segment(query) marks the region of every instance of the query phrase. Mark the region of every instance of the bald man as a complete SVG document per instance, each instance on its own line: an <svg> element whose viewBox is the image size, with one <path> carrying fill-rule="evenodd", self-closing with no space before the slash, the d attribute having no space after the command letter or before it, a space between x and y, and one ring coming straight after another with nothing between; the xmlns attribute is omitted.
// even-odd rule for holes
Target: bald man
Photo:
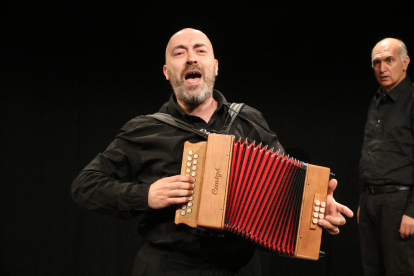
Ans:
<svg viewBox="0 0 414 276"><path fill-rule="evenodd" d="M414 196L412 192L414 181L414 91L413 84L407 75L407 69L410 61L405 44L400 40L392 38L386 38L377 43L372 52L372 65L375 75L380 87L373 99L369 108L360 163L360 183L363 188L360 198L360 206L358 213L364 275L414 275L414 240L412 236L414 232Z"/></svg>
<svg viewBox="0 0 414 276"><path fill-rule="evenodd" d="M253 244L230 233L225 235L191 229L185 225L174 225L176 204L186 204L192 200L194 178L180 175L184 141L195 143L206 139L194 132L175 127L148 116L138 116L124 125L116 138L103 153L99 154L78 176L73 183L72 190L74 200L86 208L125 219L131 219L140 214L144 216L139 226L139 232L146 242L137 255L132 275L261 275L260 265ZM173 92L168 102L163 105L159 111L183 122L191 129L201 130L205 132L217 131L260 142L283 153L283 149L275 133L271 131L260 112L245 105L229 127L230 110L231 106L220 92L214 89L215 78L218 74L218 62L215 58L211 42L203 32L192 29L183 29L172 36L167 45L163 70L166 79L170 81ZM338 226L344 224L345 220L341 212L352 217L352 212L346 207L335 202L332 195L336 185L336 180L332 180L329 185L325 219L320 219L319 224L333 234L339 233Z"/></svg>

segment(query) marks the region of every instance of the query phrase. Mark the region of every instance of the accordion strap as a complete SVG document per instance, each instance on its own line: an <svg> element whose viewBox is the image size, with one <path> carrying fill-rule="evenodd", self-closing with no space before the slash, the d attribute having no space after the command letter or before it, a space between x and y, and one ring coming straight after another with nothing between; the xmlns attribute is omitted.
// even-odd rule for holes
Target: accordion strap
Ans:
<svg viewBox="0 0 414 276"><path fill-rule="evenodd" d="M208 132L204 130L199 130L195 128L189 124L183 121L173 117L168 114L159 112L149 115L145 115L147 116L156 119L174 127L182 129L187 131L192 132L207 139L208 135ZM229 108L229 116L227 116L226 120L220 132L220 133L224 134L228 134L229 130L233 123L235 119L245 104L241 103L232 103Z"/></svg>
<svg viewBox="0 0 414 276"><path fill-rule="evenodd" d="M203 138L207 139L208 135L208 134L202 131L198 130L189 124L183 121L173 117L171 115L159 112L157 113L145 116L151 117L172 126L191 132L203 137Z"/></svg>
<svg viewBox="0 0 414 276"><path fill-rule="evenodd" d="M229 112L228 110L230 116L228 116L225 123L220 132L220 133L227 134L228 134L229 131L235 119L236 118L243 107L244 105L244 103L232 103L229 108Z"/></svg>

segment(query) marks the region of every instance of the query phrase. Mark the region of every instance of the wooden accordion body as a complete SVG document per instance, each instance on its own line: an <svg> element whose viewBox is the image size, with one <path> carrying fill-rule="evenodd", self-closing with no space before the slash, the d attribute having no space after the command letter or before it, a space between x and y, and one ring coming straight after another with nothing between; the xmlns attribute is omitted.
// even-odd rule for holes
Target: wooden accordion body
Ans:
<svg viewBox="0 0 414 276"><path fill-rule="evenodd" d="M326 198L330 173L329 168L307 164L269 150L261 145L250 144L240 141L234 142L234 137L229 135L210 134L207 142L201 142L194 144L185 142L181 175L192 175L196 180L194 184L194 193L189 203L177 208L175 219L176 224L183 223L195 228L204 228L230 231L249 239L265 248L291 257L315 260L319 258L322 229L317 223L317 219L324 216Z"/></svg>

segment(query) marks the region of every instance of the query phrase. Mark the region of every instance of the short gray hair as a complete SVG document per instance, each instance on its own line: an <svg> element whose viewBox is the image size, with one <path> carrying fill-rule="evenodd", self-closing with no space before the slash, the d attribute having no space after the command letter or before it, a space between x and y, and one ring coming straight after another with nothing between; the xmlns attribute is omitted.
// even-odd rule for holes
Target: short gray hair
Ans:
<svg viewBox="0 0 414 276"><path fill-rule="evenodd" d="M400 56L402 63L404 59L404 58L408 56L408 52L406 46L403 41L399 40L399 45L398 45L400 52Z"/></svg>

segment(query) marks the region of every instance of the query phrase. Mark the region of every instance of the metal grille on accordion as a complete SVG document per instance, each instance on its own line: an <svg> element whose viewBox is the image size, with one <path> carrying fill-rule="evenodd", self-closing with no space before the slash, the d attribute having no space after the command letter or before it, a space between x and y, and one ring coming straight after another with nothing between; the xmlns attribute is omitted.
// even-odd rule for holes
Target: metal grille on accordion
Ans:
<svg viewBox="0 0 414 276"><path fill-rule="evenodd" d="M194 193L189 203L178 207L176 213L175 224L183 223L194 228L204 228L232 232L248 239L262 247L286 256L315 260L319 258L322 229L317 223L317 219L324 217L326 197L330 173L329 168L307 164L287 156L282 155L262 145L239 140L234 143L234 137L229 135L209 134L208 141L194 144L185 142L181 174L193 176L196 180L194 184Z"/></svg>

